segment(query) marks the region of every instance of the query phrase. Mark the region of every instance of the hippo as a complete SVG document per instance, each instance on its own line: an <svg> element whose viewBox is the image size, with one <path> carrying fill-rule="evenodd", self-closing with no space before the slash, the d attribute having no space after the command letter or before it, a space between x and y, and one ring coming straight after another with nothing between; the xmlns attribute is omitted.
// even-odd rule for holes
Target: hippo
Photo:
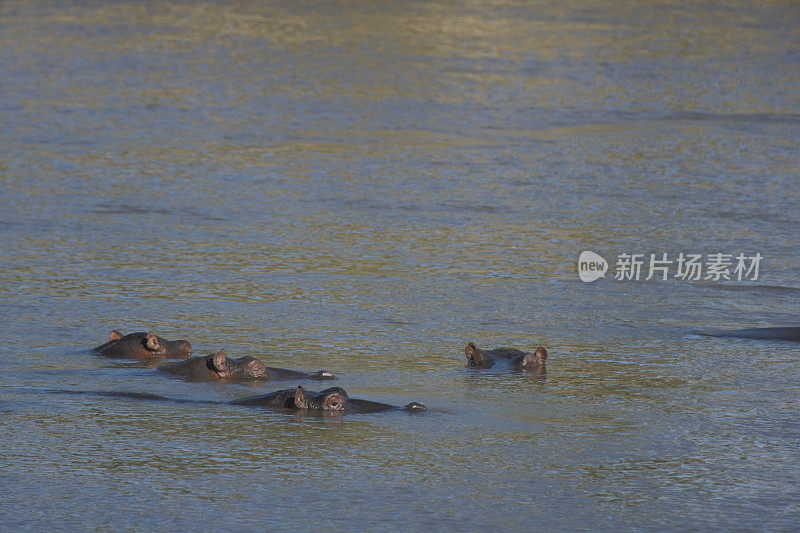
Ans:
<svg viewBox="0 0 800 533"><path fill-rule="evenodd" d="M401 407L368 400L363 400L349 397L344 389L340 387L332 387L318 392L306 391L301 385L294 389L284 389L264 395L247 397L231 401L232 405L255 406L300 411L316 411L328 414L363 413L370 413L394 410L400 410L414 413L423 411L427 409L423 404L413 402Z"/></svg>
<svg viewBox="0 0 800 533"><path fill-rule="evenodd" d="M212 355L196 357L177 362L164 364L158 367L159 370L181 376L192 381L214 381L221 380L240 381L298 379L317 379L321 380L334 379L335 377L331 372L321 371L314 373L307 373L265 366L261 360L248 356L233 359L226 357L223 349Z"/></svg>
<svg viewBox="0 0 800 533"><path fill-rule="evenodd" d="M113 330L109 335L109 341L91 350L97 353L108 357L117 358L137 359L141 360L155 358L179 358L184 359L191 356L191 344L185 340L169 341L158 336L152 332L140 332L124 335L117 330Z"/></svg>
<svg viewBox="0 0 800 533"><path fill-rule="evenodd" d="M62 394L75 394L182 404L211 405L234 405L263 407L291 411L299 414L310 413L329 415L340 415L350 413L372 413L388 411L405 411L411 413L418 413L428 410L425 406L414 401L402 407L373 401L349 398L345 390L339 387L334 387L318 392L307 391L300 386L295 389L286 389L263 395L243 398L227 402L197 399L180 399L167 397L157 394L142 392L122 391L60 390L54 389L47 392Z"/></svg>
<svg viewBox="0 0 800 533"><path fill-rule="evenodd" d="M499 348L491 350L482 350L476 347L475 343L470 342L465 349L465 353L467 360L467 367L472 368L484 368L484 369L502 366L515 370L536 371L542 372L545 370L548 353L544 347L538 347L534 353L529 353L519 350L511 348Z"/></svg>
<svg viewBox="0 0 800 533"><path fill-rule="evenodd" d="M777 340L796 341L800 342L800 327L767 327L765 328L751 328L720 332L711 334L718 337L731 337L762 340Z"/></svg>
<svg viewBox="0 0 800 533"><path fill-rule="evenodd" d="M240 380L252 380L265 379L267 375L266 367L263 362L253 357L247 356L236 359L227 358L224 350L220 350L213 355L194 357L177 362L164 364L157 368L161 371L181 376L193 381Z"/></svg>

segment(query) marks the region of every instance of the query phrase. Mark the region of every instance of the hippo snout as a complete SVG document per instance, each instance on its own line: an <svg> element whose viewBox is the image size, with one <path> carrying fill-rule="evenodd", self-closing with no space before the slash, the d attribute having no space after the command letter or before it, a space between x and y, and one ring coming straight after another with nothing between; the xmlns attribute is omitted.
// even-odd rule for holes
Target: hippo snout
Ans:
<svg viewBox="0 0 800 533"><path fill-rule="evenodd" d="M404 409L410 412L423 412L427 410L426 406L420 403L416 402L411 402L404 407Z"/></svg>
<svg viewBox="0 0 800 533"><path fill-rule="evenodd" d="M188 357L192 355L192 350L191 346L189 342L185 340L176 341L177 346L176 347L178 352Z"/></svg>

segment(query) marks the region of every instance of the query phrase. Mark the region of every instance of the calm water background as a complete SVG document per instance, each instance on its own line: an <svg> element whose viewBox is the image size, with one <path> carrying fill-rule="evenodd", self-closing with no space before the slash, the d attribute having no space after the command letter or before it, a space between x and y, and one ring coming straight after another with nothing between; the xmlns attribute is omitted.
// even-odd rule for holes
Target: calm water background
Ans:
<svg viewBox="0 0 800 533"><path fill-rule="evenodd" d="M5 529L394 529L793 528L800 517L800 343L703 338L695 330L799 324L800 134L800 8L796 2L497 2L0 2L0 359L0 525ZM275 366L335 371L350 395L398 403L420 400L432 410L421 417L398 413L330 419L294 416L222 405L149 402L51 391L130 391L217 402L297 384L244 385L186 384L141 366L87 355L114 328L189 339L199 355L225 347L231 356L254 355ZM758 281L579 281L575 265L582 250L593 250L612 262L620 253L762 253ZM546 377L464 370L463 348L470 339L483 346L549 347L551 357Z"/></svg>

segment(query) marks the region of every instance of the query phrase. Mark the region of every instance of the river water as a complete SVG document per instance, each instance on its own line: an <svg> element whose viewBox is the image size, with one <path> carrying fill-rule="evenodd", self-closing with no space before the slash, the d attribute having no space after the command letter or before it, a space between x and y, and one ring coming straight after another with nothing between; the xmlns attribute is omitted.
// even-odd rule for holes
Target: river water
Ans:
<svg viewBox="0 0 800 533"><path fill-rule="evenodd" d="M800 9L796 2L439 2L344 2L4 2L0 4L0 316L2 323L0 394L0 525L2 529L241 530L336 530L793 529L800 516L800 343L705 337L696 332L743 327L798 325L800 197ZM116 328L191 340L196 354L254 355L273 366L335 372L351 396L401 404L419 400L430 408L426 414L387 413L326 419L223 405L226 400L298 385L294 382L249 385L187 383L137 364L87 354ZM463 350L469 340L483 346L548 347L550 358L545 376L465 369ZM713 254L763 258L742 280L706 277ZM588 249L608 262L605 278L586 284L578 277L578 256ZM142 392L215 403L166 402L63 392ZM684 279L676 269L679 255L699 254L705 262L701 279ZM624 254L643 254L641 278L622 279ZM666 274L647 279L650 255L675 261Z"/></svg>

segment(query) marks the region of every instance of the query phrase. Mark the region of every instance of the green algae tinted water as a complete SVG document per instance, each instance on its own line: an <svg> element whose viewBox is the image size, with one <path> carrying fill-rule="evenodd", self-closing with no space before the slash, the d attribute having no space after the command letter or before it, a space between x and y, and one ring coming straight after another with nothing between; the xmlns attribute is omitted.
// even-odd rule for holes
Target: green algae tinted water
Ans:
<svg viewBox="0 0 800 533"><path fill-rule="evenodd" d="M701 337L697 332L742 327L798 325L800 259L795 240L800 223L800 10L793 2L499 2L6 2L0 5L0 359L0 525L4 529L246 530L251 529L420 530L707 529L792 529L800 513L798 390L800 344ZM431 410L420 416L392 413L335 418L291 415L223 405L228 400L299 384L234 385L185 383L144 366L87 355L113 328L190 339L197 354L254 355L274 366L335 372L350 395L397 404L420 401ZM757 279L663 279L614 280L621 254L676 258L681 254L762 256ZM463 348L469 340L485 347L549 348L548 372L543 376L464 370ZM609 262L605 278L586 284L578 277L577 258L591 250ZM61 392L123 391L218 403L162 402Z"/></svg>

